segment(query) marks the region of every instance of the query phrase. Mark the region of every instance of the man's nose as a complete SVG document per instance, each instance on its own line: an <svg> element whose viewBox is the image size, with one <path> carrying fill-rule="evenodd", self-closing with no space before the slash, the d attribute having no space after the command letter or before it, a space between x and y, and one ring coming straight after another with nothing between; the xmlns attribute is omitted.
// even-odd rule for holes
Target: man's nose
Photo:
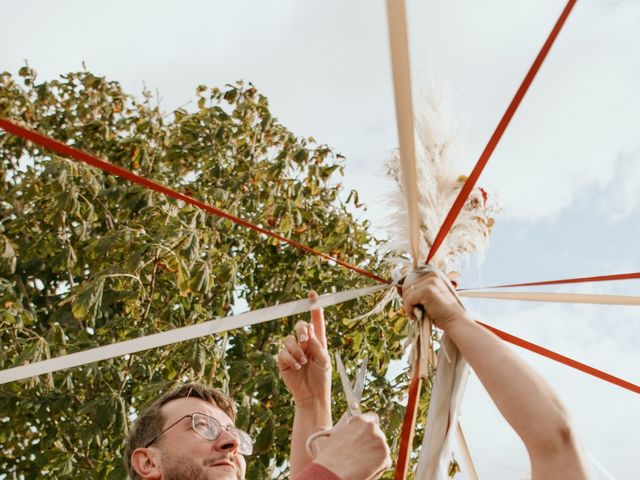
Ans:
<svg viewBox="0 0 640 480"><path fill-rule="evenodd" d="M220 433L218 437L215 441L215 448L218 450L231 453L235 453L239 446L239 440L227 429L223 428Z"/></svg>

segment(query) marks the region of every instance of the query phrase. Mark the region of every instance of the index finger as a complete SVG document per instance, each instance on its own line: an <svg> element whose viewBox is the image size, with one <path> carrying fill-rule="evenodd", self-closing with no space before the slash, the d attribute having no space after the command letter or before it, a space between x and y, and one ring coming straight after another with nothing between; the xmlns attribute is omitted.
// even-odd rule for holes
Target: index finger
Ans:
<svg viewBox="0 0 640 480"><path fill-rule="evenodd" d="M325 347L327 346L326 333L326 329L324 315L322 307L317 309L311 309L311 319L315 335L320 343ZM308 295L309 300L312 304L318 298L318 294L315 291L311 290Z"/></svg>

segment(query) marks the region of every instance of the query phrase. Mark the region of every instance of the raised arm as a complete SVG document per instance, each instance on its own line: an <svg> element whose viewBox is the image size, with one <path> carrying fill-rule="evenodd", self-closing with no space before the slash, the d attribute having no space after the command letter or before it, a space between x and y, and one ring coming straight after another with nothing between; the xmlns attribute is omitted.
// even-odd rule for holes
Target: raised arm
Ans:
<svg viewBox="0 0 640 480"><path fill-rule="evenodd" d="M477 375L504 417L524 442L531 460L533 480L581 480L589 478L588 468L565 409L556 394L545 380L516 355L506 344L493 334L472 320L437 274L430 273L411 279L403 288L404 303L409 316L413 318L413 308L421 304L428 316L437 327L442 329L457 346Z"/></svg>
<svg viewBox="0 0 640 480"><path fill-rule="evenodd" d="M285 338L284 347L277 356L280 372L285 383L292 394L295 406L290 463L291 477L295 478L313 459L307 454L305 446L307 438L312 434L322 429L332 428L331 407L331 364L327 346L324 317L321 309L311 311L311 323L298 322L295 327L295 334ZM315 299L318 295L312 291L309 295L309 299Z"/></svg>

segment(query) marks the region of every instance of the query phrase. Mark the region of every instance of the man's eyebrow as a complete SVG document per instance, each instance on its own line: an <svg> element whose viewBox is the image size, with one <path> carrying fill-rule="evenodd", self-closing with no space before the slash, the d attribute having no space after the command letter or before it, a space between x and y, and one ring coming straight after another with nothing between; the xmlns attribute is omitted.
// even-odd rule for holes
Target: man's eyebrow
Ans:
<svg viewBox="0 0 640 480"><path fill-rule="evenodd" d="M165 430L173 425L174 427L177 426L178 423L185 423L181 421L185 419L185 418L189 418L189 415L185 415L181 417L177 419L176 419L171 422L168 421L164 424L162 429Z"/></svg>

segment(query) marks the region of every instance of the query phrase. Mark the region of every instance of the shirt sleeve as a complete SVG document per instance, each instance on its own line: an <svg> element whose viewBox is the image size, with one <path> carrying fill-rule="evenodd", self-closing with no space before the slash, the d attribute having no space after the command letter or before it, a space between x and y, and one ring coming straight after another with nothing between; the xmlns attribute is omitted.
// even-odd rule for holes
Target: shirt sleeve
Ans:
<svg viewBox="0 0 640 480"><path fill-rule="evenodd" d="M296 480L342 480L329 470L319 465L314 463L310 463L296 476Z"/></svg>

